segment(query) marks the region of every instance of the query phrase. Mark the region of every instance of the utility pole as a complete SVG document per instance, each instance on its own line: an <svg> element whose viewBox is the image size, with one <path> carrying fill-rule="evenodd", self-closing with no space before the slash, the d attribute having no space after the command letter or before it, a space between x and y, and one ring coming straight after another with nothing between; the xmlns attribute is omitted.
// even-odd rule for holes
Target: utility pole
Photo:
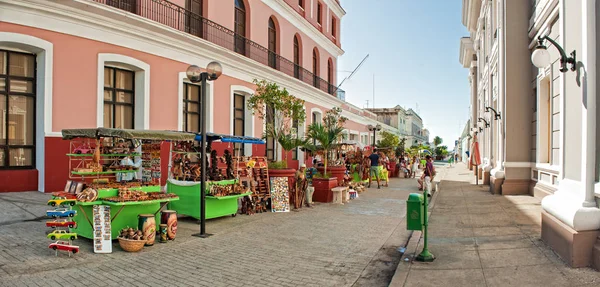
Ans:
<svg viewBox="0 0 600 287"><path fill-rule="evenodd" d="M368 110L369 106L369 100L366 100L366 107Z"/></svg>
<svg viewBox="0 0 600 287"><path fill-rule="evenodd" d="M373 108L375 108L375 74L373 74Z"/></svg>

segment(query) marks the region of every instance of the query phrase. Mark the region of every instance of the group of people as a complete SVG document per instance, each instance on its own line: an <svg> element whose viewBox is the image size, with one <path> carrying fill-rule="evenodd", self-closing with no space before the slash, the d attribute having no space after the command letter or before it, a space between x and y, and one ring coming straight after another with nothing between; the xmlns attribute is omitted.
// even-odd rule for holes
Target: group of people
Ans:
<svg viewBox="0 0 600 287"><path fill-rule="evenodd" d="M374 178L377 182L377 188L385 187L389 186L389 172L393 169L392 164L397 164L396 169L404 172L406 178L416 178L419 186L419 190L427 189L430 197L431 190L430 185L435 175L435 168L433 164L433 158L428 154L424 159L417 156L409 157L408 153L400 156L397 163L390 161L389 157L383 151L374 148L370 155L364 156L362 152L357 152L349 154L342 154L341 158L345 162L347 169L345 180L350 181L354 180L357 181L368 180L368 187L370 188ZM313 165L318 166L321 162L314 158ZM353 176L350 174L356 174Z"/></svg>

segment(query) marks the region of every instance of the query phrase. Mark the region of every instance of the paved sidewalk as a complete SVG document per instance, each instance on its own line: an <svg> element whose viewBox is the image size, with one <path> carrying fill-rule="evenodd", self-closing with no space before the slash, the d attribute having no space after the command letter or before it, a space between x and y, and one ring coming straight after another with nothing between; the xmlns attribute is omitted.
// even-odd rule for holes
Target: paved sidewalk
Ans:
<svg viewBox="0 0 600 287"><path fill-rule="evenodd" d="M164 244L158 243L137 253L125 253L114 241L112 254L94 254L91 240L81 239L74 241L82 250L72 258L61 252L57 258L47 245L51 242L44 234L50 229L44 226L44 215L49 195L35 192L17 193L0 193L0 286L168 286L387 286L400 259L397 247L406 244L410 233L404 228L405 203L408 193L417 189L414 180L392 179L389 188L370 189L346 205L318 204L313 208L303 208L300 212L258 214L249 216L226 217L207 221L207 231L215 235L204 240L189 235L198 232L198 225L195 220L179 218L177 240Z"/></svg>
<svg viewBox="0 0 600 287"><path fill-rule="evenodd" d="M487 186L474 186L475 178L464 164L460 163L448 169L441 183L440 191L434 195L430 208L429 249L437 258L433 263L426 263L412 261L422 250L423 241L421 232L414 232L390 286L582 286L600 286L600 273L589 268L573 269L568 267L540 239L541 208L539 199L529 196L502 196L489 194Z"/></svg>

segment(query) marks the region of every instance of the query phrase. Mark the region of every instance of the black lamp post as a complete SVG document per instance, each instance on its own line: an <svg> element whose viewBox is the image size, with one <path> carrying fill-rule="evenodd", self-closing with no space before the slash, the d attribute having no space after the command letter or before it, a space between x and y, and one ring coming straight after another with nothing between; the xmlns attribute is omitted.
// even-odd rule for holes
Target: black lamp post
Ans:
<svg viewBox="0 0 600 287"><path fill-rule="evenodd" d="M373 141L372 148L375 149L376 139L376 132L381 130L381 128L382 128L380 124L378 124L374 126L370 124L368 125L367 126L368 130L373 132Z"/></svg>
<svg viewBox="0 0 600 287"><path fill-rule="evenodd" d="M202 72L201 68L195 65L189 66L186 72L187 78L193 83L201 82L201 96L200 109L199 124L201 136L201 175L200 198L200 233L194 234L192 235L198 237L205 238L211 235L206 233L205 227L206 215L205 205L206 187L206 175L207 171L206 162L206 108L207 99L206 101L206 85L207 81L215 81L222 73L222 66L217 62L211 62L207 65L206 72Z"/></svg>

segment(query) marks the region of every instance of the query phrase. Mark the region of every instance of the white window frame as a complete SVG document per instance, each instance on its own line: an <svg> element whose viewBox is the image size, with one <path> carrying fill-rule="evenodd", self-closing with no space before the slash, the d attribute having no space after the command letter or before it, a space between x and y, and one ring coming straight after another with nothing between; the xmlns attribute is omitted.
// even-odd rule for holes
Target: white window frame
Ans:
<svg viewBox="0 0 600 287"><path fill-rule="evenodd" d="M200 83L192 83L187 77L186 72L180 72L178 75L178 94L177 117L177 130L182 132L183 120L183 110L184 108L183 101L185 90L185 83L201 85ZM205 109L206 113L207 123L207 128L206 126L208 132L214 132L214 115L213 111L214 103L214 87L213 82L207 81L207 99L208 109Z"/></svg>
<svg viewBox="0 0 600 287"><path fill-rule="evenodd" d="M35 167L38 171L38 191L45 192L45 137L60 137L60 133L52 131L52 110L53 96L52 92L53 88L53 44L45 40L30 35L7 32L0 32L0 47L10 50L18 50L30 52L36 54L36 121L36 137L35 148L36 152Z"/></svg>
<svg viewBox="0 0 600 287"><path fill-rule="evenodd" d="M97 79L97 127L104 127L104 67L107 66L131 70L135 72L134 98L134 129L150 129L149 121L150 101L150 67L147 63L131 57L119 54L103 53L99 53L97 68L98 72Z"/></svg>
<svg viewBox="0 0 600 287"><path fill-rule="evenodd" d="M248 98L253 95L255 91L247 87L239 85L231 85L230 92L230 122L230 127L229 132L232 136L234 132L234 94L243 95L245 98L245 105L247 105ZM245 113L245 122L244 131L246 136L257 137L255 134L255 118L250 110L246 106ZM252 156L252 144L244 144L244 156Z"/></svg>

